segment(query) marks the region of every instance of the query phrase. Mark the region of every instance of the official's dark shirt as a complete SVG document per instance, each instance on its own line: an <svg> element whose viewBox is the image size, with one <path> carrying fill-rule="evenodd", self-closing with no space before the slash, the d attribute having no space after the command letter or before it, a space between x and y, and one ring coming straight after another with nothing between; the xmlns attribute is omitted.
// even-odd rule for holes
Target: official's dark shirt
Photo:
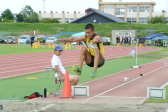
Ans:
<svg viewBox="0 0 168 112"><path fill-rule="evenodd" d="M31 37L31 41L34 41L34 38L36 37Z"/></svg>

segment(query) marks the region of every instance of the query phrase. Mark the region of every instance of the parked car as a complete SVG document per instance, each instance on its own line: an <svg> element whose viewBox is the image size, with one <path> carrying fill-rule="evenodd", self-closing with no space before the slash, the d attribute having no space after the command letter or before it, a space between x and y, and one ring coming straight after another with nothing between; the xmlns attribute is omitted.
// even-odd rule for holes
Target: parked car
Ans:
<svg viewBox="0 0 168 112"><path fill-rule="evenodd" d="M5 43L4 37L0 36L0 43Z"/></svg>
<svg viewBox="0 0 168 112"><path fill-rule="evenodd" d="M15 36L8 36L7 38L6 36L5 43L12 44L16 44L16 40Z"/></svg>
<svg viewBox="0 0 168 112"><path fill-rule="evenodd" d="M36 35L35 37L35 41L38 41L39 38L42 38L40 42L41 43L46 43L46 40L45 35Z"/></svg>
<svg viewBox="0 0 168 112"><path fill-rule="evenodd" d="M18 37L18 44L30 44L31 43L31 39L30 35L21 35L19 39Z"/></svg>
<svg viewBox="0 0 168 112"><path fill-rule="evenodd" d="M45 37L42 41L42 43L46 43L46 41L48 38L49 37Z"/></svg>
<svg viewBox="0 0 168 112"><path fill-rule="evenodd" d="M103 45L109 45L110 43L110 38L108 37L102 37Z"/></svg>
<svg viewBox="0 0 168 112"><path fill-rule="evenodd" d="M49 37L46 39L46 43L56 43L57 38L55 37Z"/></svg>

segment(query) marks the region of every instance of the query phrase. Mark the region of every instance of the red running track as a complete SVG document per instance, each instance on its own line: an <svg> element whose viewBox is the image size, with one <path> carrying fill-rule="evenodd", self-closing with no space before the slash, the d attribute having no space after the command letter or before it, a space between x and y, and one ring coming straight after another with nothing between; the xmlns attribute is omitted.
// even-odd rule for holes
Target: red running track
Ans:
<svg viewBox="0 0 168 112"><path fill-rule="evenodd" d="M44 71L44 67L49 67L51 66L50 62L53 54L53 52L45 52L41 53L33 53L25 54L7 55L1 55L0 58L1 62L0 63L0 79L11 77L28 74L36 72L39 72ZM105 46L105 54L104 56L106 60L124 56L126 56L130 53L132 48L130 47L113 47ZM61 59L62 62L64 67L76 65L78 64L78 59L79 51L81 50L69 50L62 52ZM138 53L140 53L152 51L159 50L158 48L138 48Z"/></svg>
<svg viewBox="0 0 168 112"><path fill-rule="evenodd" d="M90 96L88 97L76 97L73 99L61 99L58 97L54 97L53 94L47 96L47 98L39 98L27 101L34 102L52 102L73 103L100 103L104 104L108 103L113 104L142 104L147 98L147 87L161 87L166 83L168 82L168 77L167 72L168 66L164 64L168 62L168 58L164 58L153 62L142 65L141 68L137 68L137 69L132 68L116 73L100 78L81 84L79 85L85 86L89 86L89 90ZM123 81L125 77L129 77L131 80L127 82ZM144 74L141 77L140 74Z"/></svg>

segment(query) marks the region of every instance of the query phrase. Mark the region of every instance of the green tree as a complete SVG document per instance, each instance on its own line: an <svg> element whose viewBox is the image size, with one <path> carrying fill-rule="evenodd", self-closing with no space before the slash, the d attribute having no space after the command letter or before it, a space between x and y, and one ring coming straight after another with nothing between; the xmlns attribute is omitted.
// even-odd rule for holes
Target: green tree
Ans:
<svg viewBox="0 0 168 112"><path fill-rule="evenodd" d="M23 8L22 9L18 16L20 18L17 18L21 20L20 21L18 20L20 22L31 23L35 23L39 22L38 15L34 10L33 12L33 9L29 6L27 5Z"/></svg>
<svg viewBox="0 0 168 112"><path fill-rule="evenodd" d="M29 6L27 5L23 8L22 9L20 13L22 16L23 14L23 18L30 17L31 14L33 14L33 9Z"/></svg>
<svg viewBox="0 0 168 112"><path fill-rule="evenodd" d="M1 16L1 18L6 18L10 20L13 20L14 16L13 17L12 13L10 9L6 9L5 12L4 10Z"/></svg>
<svg viewBox="0 0 168 112"><path fill-rule="evenodd" d="M29 23L35 23L39 22L38 15L36 12L34 12L29 16L31 17L26 17L24 20L24 22Z"/></svg>
<svg viewBox="0 0 168 112"><path fill-rule="evenodd" d="M148 23L153 23L151 24L160 23L165 23L166 18L163 16L154 16L156 17L152 17L152 18L148 20Z"/></svg>
<svg viewBox="0 0 168 112"><path fill-rule="evenodd" d="M30 16L31 21L35 23L39 22L38 14L35 12L33 12Z"/></svg>
<svg viewBox="0 0 168 112"><path fill-rule="evenodd" d="M19 13L19 14L16 15L17 19L19 22L23 22L24 21L23 16L23 15Z"/></svg>

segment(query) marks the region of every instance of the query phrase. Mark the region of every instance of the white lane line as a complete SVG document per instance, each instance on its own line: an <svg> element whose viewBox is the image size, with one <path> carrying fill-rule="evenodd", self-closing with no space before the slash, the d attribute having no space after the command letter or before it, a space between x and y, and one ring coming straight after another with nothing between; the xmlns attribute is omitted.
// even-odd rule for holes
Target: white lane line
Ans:
<svg viewBox="0 0 168 112"><path fill-rule="evenodd" d="M43 110L44 110L56 104L51 104L43 108L40 109Z"/></svg>
<svg viewBox="0 0 168 112"><path fill-rule="evenodd" d="M100 97L105 98L128 98L139 99L146 98L144 97L124 97L112 96L97 96L98 98L102 98Z"/></svg>
<svg viewBox="0 0 168 112"><path fill-rule="evenodd" d="M110 52L104 55L106 57L107 56L109 57L109 56L112 56L114 57L119 55L122 55L123 56L124 55L124 56L129 56L128 52L121 52L122 53ZM46 57L41 57L39 58L38 56L37 58L34 58L33 59L32 58L30 59L30 58L26 59L26 63L28 61L28 62L34 62L35 59L36 61L41 61L41 59L46 59L46 60L49 60L46 57L48 57L47 55ZM25 59L20 59L21 58L13 59L13 58L11 60L8 59L8 60L3 60L1 63L7 63L7 62L16 62L16 60L19 60L19 62L23 62L21 60L24 60L25 63ZM71 56L69 56L68 57L66 56L67 57L62 59L62 61L64 61L64 59L67 59L68 58L69 59L69 58L76 59L76 58L74 58L75 55L74 55L73 56L71 55ZM143 53L143 52L140 52L140 53ZM65 57L65 56L62 56L62 57ZM53 58L51 57L51 58ZM11 61L11 60L13 60ZM5 61L3 62L3 61ZM18 63L18 61L17 62ZM148 52L148 51L147 51ZM24 58L25 58L25 57Z"/></svg>
<svg viewBox="0 0 168 112"><path fill-rule="evenodd" d="M89 83L93 81L95 81L103 78L106 78L106 77L112 76L112 75L115 75L122 72L124 72L133 68L132 68L125 70L106 76L96 79L78 85L83 85L83 84ZM152 62L140 65L143 66L143 65L147 65L152 63L154 63L158 61L159 61L164 59L159 59L159 60ZM28 102L34 100L34 99L31 99L25 102ZM68 66L65 66L65 67L68 67ZM39 98L36 98L36 99L39 99ZM12 75L11 77L13 77ZM61 89L60 91L62 91ZM164 58L165 59L165 58ZM8 78L8 77L7 77Z"/></svg>
<svg viewBox="0 0 168 112"><path fill-rule="evenodd" d="M130 81L119 85L115 87L101 93L92 97L87 99L83 101L82 102L82 103L90 100L96 97L106 93L113 90L118 88L129 83L134 81L142 77L140 76ZM164 66L159 68L158 68L154 70L143 75L144 76L145 76L160 69L166 67Z"/></svg>
<svg viewBox="0 0 168 112"><path fill-rule="evenodd" d="M140 101L140 104L144 103L144 102L147 98L147 97L143 99Z"/></svg>
<svg viewBox="0 0 168 112"><path fill-rule="evenodd" d="M43 111L48 108L55 105L56 104L51 104L49 105L48 105L44 107L39 110L35 109L34 111L27 111L30 112L39 112Z"/></svg>
<svg viewBox="0 0 168 112"><path fill-rule="evenodd" d="M104 78L114 75L116 75L116 74L124 72L129 70L133 68L129 68L129 69L124 70L113 74L109 75L96 79L89 81L78 85L81 85L92 82L93 81L94 81ZM164 60L162 59L148 63L140 65L142 66L147 65L153 63L158 62L156 61Z"/></svg>
<svg viewBox="0 0 168 112"><path fill-rule="evenodd" d="M36 71L30 72L19 74L6 77L0 77L0 79L13 77L18 76L29 74L39 72L44 72L47 71L43 69L43 70ZM70 67L68 66L63 66L66 67ZM44 74L45 73L43 73L43 74Z"/></svg>
<svg viewBox="0 0 168 112"><path fill-rule="evenodd" d="M12 68L15 68L15 67L20 67L20 68L24 66L30 66L30 65L34 65L34 66L36 65L36 67L41 67L41 66L38 66L40 64L40 65L44 65L49 62L40 62L40 63L36 63L34 64L33 62L32 64L24 64L19 66L13 66ZM67 64L67 63L77 62L78 60L75 61L70 61L68 60L68 61L64 62L64 64ZM8 69L9 70L11 68L11 66L10 67L0 68L0 69ZM19 69L17 69L18 71ZM25 62L28 63L28 62ZM10 71L7 71L10 72ZM26 68L28 68L26 67ZM19 63L20 64L20 63ZM11 65L11 64L10 65ZM9 69L8 68L9 68ZM1 73L1 72L0 73Z"/></svg>
<svg viewBox="0 0 168 112"><path fill-rule="evenodd" d="M166 83L162 86L159 88L163 88L162 89L166 86L168 85L168 82Z"/></svg>
<svg viewBox="0 0 168 112"><path fill-rule="evenodd" d="M17 64L18 65L19 64L30 63L34 63L34 61L35 59L31 60L33 61L29 61L29 59L27 59L23 61L17 61L16 65ZM47 63L51 60L49 59L43 59L42 61L40 60L36 60L35 64L36 63L38 63L38 62L41 63ZM65 63L70 60L76 59L77 58L73 58L73 57L69 59L69 57L65 58L64 59L63 57L62 62L65 61L67 61ZM10 62L9 60L10 64L8 63L6 62L8 61L5 62L6 64L2 64L2 62L0 66L10 65L10 67L7 68L11 68L11 60ZM111 57L111 55L106 55L105 58L109 59L113 58L114 57ZM17 67L19 66L15 66L15 64L12 64L12 66ZM3 68L0 68L1 69L6 69L2 67ZM118 56L117 54L116 56ZM115 58L116 58L115 56L114 59ZM116 55L113 55L114 56ZM123 56L123 55L122 54L122 56ZM120 55L120 57L121 57L121 56ZM67 58L68 58L68 59L67 60ZM16 62L16 61L15 60L15 62ZM41 62L39 62L39 61L40 61ZM110 57L110 58L109 58L109 57Z"/></svg>
<svg viewBox="0 0 168 112"><path fill-rule="evenodd" d="M166 111L167 112L168 112L168 107Z"/></svg>
<svg viewBox="0 0 168 112"><path fill-rule="evenodd" d="M40 67L43 68L45 66L40 66L36 67L32 67L24 69L11 70L11 71L0 72L1 73L6 73L10 72L19 71L27 70Z"/></svg>
<svg viewBox="0 0 168 112"><path fill-rule="evenodd" d="M168 85L168 82L166 83L159 88L163 88ZM144 102L147 98L146 96L144 99L140 101L140 103L144 103ZM166 65L165 64L165 66L166 66Z"/></svg>

